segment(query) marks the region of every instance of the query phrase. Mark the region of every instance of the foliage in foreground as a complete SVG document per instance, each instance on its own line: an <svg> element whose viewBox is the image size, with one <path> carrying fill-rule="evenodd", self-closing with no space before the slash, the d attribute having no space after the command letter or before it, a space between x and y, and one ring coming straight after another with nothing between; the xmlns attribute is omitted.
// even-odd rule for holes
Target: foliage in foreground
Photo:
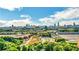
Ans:
<svg viewBox="0 0 79 59"><path fill-rule="evenodd" d="M68 42L44 42L46 43L41 43L30 45L25 45L20 47L21 49L21 51L78 51L79 50L76 46L76 42L75 45L73 42L72 44Z"/></svg>
<svg viewBox="0 0 79 59"><path fill-rule="evenodd" d="M18 39L10 37L1 37L0 40L0 51L78 51L79 49L75 46L77 46L77 43L73 42L69 42L64 39L56 39L55 42L51 42L47 41L43 43L41 42L35 44L29 45L22 45L23 41L23 39L18 38L20 39Z"/></svg>
<svg viewBox="0 0 79 59"><path fill-rule="evenodd" d="M30 45L26 45L20 46L21 50L19 51L78 51L79 49L77 47L77 43L75 42L69 42L64 39L55 39L55 42L51 42L47 41L43 43L41 43L41 42L36 44Z"/></svg>
<svg viewBox="0 0 79 59"><path fill-rule="evenodd" d="M0 40L0 51L18 51L18 46L23 43L23 39L19 38L6 37L1 37Z"/></svg>

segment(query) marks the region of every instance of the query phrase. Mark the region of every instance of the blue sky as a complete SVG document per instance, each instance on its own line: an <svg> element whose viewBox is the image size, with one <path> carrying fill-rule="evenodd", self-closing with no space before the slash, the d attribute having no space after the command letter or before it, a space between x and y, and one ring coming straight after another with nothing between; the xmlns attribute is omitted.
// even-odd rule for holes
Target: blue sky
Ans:
<svg viewBox="0 0 79 59"><path fill-rule="evenodd" d="M32 21L37 22L38 22L39 17L40 18L47 17L51 15L56 13L57 12L62 11L67 8L61 7L57 8L59 7L22 7L24 8L16 9L12 11L6 9L0 8L0 19L5 20L9 20L18 19L16 20L23 19L19 16L22 15L28 15L32 17Z"/></svg>
<svg viewBox="0 0 79 59"><path fill-rule="evenodd" d="M68 5L71 4L69 5L72 6L72 4L68 3L70 4L67 3L67 0L66 3L65 1L61 0L64 1L62 2L61 1L57 2L59 1L55 2L55 0L50 0L50 2L46 0L45 1L41 0L40 1L36 0L37 1L31 0L26 1L28 0L5 0L7 1L3 0L0 0L0 26L9 26L13 25L18 26L25 26L26 24L39 25L52 25L56 23L60 22L60 25L68 24L67 25L69 24L72 25L74 21L76 24L79 24L79 9L78 7L69 7ZM74 2L73 6L74 5L78 4L75 2ZM52 4L52 1L54 2ZM67 5L68 7L66 7ZM58 7L59 6L61 7ZM63 3L64 2L65 3Z"/></svg>
<svg viewBox="0 0 79 59"><path fill-rule="evenodd" d="M35 24L48 25L52 25L58 22L61 22L62 24L66 24L66 23L70 24L74 22L75 20L75 22L78 21L79 17L79 11L78 13L79 8L75 8L63 7L19 7L21 8L16 8L12 10L11 10L4 8L0 8L0 24L4 26L4 23L6 25L6 22L10 24L7 24L7 26L10 25L14 24L14 26L16 22L17 24L15 25L21 25L24 24L22 25L29 24ZM63 20L65 22L62 22ZM20 24L21 23L23 24Z"/></svg>

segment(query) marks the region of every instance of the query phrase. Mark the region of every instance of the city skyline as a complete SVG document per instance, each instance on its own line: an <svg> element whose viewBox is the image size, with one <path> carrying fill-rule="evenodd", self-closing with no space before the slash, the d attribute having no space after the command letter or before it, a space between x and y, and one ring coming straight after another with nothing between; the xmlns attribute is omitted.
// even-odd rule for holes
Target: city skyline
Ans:
<svg viewBox="0 0 79 59"><path fill-rule="evenodd" d="M24 7L16 8L12 10L11 10L4 8L0 7L0 26L12 26L10 25L19 26L25 26L26 24L37 25L48 25L46 26L50 25L53 25L59 22L60 22L60 25L68 24L72 25L74 21L76 23L74 24L79 24L79 8L75 7L74 8L68 7Z"/></svg>

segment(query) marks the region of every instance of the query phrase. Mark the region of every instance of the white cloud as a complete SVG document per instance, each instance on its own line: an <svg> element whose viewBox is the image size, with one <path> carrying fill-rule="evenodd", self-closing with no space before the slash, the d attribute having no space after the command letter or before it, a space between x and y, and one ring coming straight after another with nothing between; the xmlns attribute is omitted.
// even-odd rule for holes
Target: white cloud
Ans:
<svg viewBox="0 0 79 59"><path fill-rule="evenodd" d="M44 5L45 6L47 3L49 6L50 4L48 4L48 2L50 3L49 1L43 1L43 0L7 0L5 1L5 0L0 0L0 8L8 9L9 10L13 11L14 10L17 8L19 9L20 7L35 7L35 6L37 7L38 6L40 7L40 6L43 6ZM42 3L41 2L42 2ZM41 4L40 3L41 3ZM45 3L45 4L44 4Z"/></svg>
<svg viewBox="0 0 79 59"><path fill-rule="evenodd" d="M67 25L73 25L74 21L76 25L79 25L79 20L75 21L76 20L72 21L64 21L60 22L61 27L62 26Z"/></svg>
<svg viewBox="0 0 79 59"><path fill-rule="evenodd" d="M13 20L9 21L5 20L0 20L0 26L12 26L10 25L19 26L25 26L27 24L31 24L32 23L31 20L27 19L22 19L20 20Z"/></svg>
<svg viewBox="0 0 79 59"><path fill-rule="evenodd" d="M79 0L64 0L66 1L62 0L0 0L0 7L3 8L10 10L14 10L15 8L26 7L41 7L39 6L44 7L56 7L54 6L58 7L59 6L65 7L69 6L67 7L73 6L74 7L78 6L79 2Z"/></svg>
<svg viewBox="0 0 79 59"><path fill-rule="evenodd" d="M1 0L0 3L0 7L3 8L11 10L14 10L15 8L19 8L20 5L22 0L18 2L18 0L14 1L16 0L8 0L4 1L6 0Z"/></svg>
<svg viewBox="0 0 79 59"><path fill-rule="evenodd" d="M23 19L21 20L17 20L7 21L9 22L5 25L9 25L20 26L25 26L27 24L31 24L32 23L31 20L27 19Z"/></svg>
<svg viewBox="0 0 79 59"><path fill-rule="evenodd" d="M21 18L32 19L32 17L28 15L22 15L20 16Z"/></svg>
<svg viewBox="0 0 79 59"><path fill-rule="evenodd" d="M48 17L42 18L38 20L40 21L44 24L50 25L54 23L60 22L66 20L70 20L74 21L72 20L73 18L76 22L75 18L78 18L79 18L79 8L67 8L66 10L58 12L52 15L51 15ZM77 20L78 20L79 19L77 19Z"/></svg>
<svg viewBox="0 0 79 59"><path fill-rule="evenodd" d="M79 16L79 8L69 8L63 11L59 12L56 13L56 14L49 16L52 17L53 17L57 19L65 19L78 18Z"/></svg>
<svg viewBox="0 0 79 59"><path fill-rule="evenodd" d="M27 24L32 24L31 16L26 15L22 15L20 16L25 18L23 19L16 20L18 19L12 20L0 20L0 26L12 26L10 25L19 26L25 26Z"/></svg>
<svg viewBox="0 0 79 59"><path fill-rule="evenodd" d="M42 18L38 20L43 23L41 24L44 25L51 25L58 20L54 20L51 18L44 17L46 18Z"/></svg>
<svg viewBox="0 0 79 59"><path fill-rule="evenodd" d="M6 24L6 21L0 20L0 26L4 26L2 25Z"/></svg>

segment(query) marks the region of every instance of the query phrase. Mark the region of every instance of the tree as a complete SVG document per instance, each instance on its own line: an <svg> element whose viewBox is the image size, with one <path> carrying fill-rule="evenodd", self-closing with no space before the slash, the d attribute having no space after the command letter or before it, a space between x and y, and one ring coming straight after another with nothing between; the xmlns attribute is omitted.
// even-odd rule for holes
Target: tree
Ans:
<svg viewBox="0 0 79 59"><path fill-rule="evenodd" d="M68 44L67 43L64 47L64 50L67 51L72 51L72 47Z"/></svg>
<svg viewBox="0 0 79 59"><path fill-rule="evenodd" d="M5 40L2 38L0 38L0 42L4 42Z"/></svg>
<svg viewBox="0 0 79 59"><path fill-rule="evenodd" d="M48 44L43 44L43 47L45 51L53 51L54 43L46 43Z"/></svg>
<svg viewBox="0 0 79 59"><path fill-rule="evenodd" d="M32 45L34 46L34 50L37 51L39 51L43 49L43 47L42 43L40 43Z"/></svg>
<svg viewBox="0 0 79 59"><path fill-rule="evenodd" d="M28 51L28 46L23 45L21 48L22 48L22 51Z"/></svg>
<svg viewBox="0 0 79 59"><path fill-rule="evenodd" d="M53 51L64 51L63 46L59 45L55 45L57 46L54 46Z"/></svg>
<svg viewBox="0 0 79 59"><path fill-rule="evenodd" d="M17 45L11 42L6 42L4 43L6 48L5 50L10 51L17 51L18 49L17 50Z"/></svg>
<svg viewBox="0 0 79 59"><path fill-rule="evenodd" d="M19 44L23 43L23 39L13 39L12 42L18 45L21 45Z"/></svg>
<svg viewBox="0 0 79 59"><path fill-rule="evenodd" d="M0 51L5 50L6 49L5 44L4 42L0 42Z"/></svg>
<svg viewBox="0 0 79 59"><path fill-rule="evenodd" d="M59 38L54 40L57 42L66 42L66 40L62 38Z"/></svg>

